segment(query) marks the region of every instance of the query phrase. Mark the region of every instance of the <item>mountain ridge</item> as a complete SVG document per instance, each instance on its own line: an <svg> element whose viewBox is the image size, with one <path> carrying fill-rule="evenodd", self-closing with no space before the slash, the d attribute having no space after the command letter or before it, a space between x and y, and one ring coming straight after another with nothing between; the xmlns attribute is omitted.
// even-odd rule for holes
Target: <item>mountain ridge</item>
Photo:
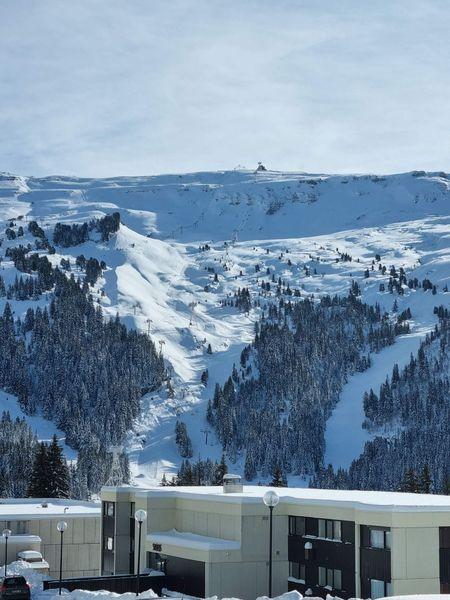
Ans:
<svg viewBox="0 0 450 600"><path fill-rule="evenodd" d="M122 226L107 244L91 240L77 246L57 249L49 258L55 266L63 258L73 264L80 253L106 261L106 269L92 291L107 317L119 313L125 325L150 334L163 350L175 393L168 398L165 390L142 399L142 414L126 442L136 483L159 482L163 473L174 473L181 460L174 442L174 429L177 418L185 421L193 441L194 455L219 459L222 449L211 431L206 446L206 405L216 381L223 384L244 347L252 340L255 321L259 318L260 308L252 306L248 314L220 304L245 286L256 300L267 270L300 291L301 297L348 293L352 279L361 282L363 301L380 304L390 314L396 297L401 311L410 305L413 315L411 340L419 341L434 326L433 305L441 303L448 305L449 294L443 291L449 279L450 252L448 243L450 182L448 174L415 172L395 175L332 175L262 171L224 171L142 177L94 178L0 176L0 219L6 227L9 220L24 214L24 224L35 218L50 238L56 223L82 223L119 210ZM429 277L437 284L437 297L409 290L400 298L378 288L390 278L377 272L365 279L365 273L379 252L385 265L405 268L408 276ZM11 282L18 273L10 261L3 260L4 279ZM368 388L379 383L388 373L367 374ZM4 242L3 249L32 240L26 231L24 238ZM14 310L20 315L30 303L13 300ZM199 374L207 367L210 384L202 386ZM417 347L410 341L401 351L403 357ZM238 456L235 470L243 469ZM214 354L206 353L210 343Z"/></svg>

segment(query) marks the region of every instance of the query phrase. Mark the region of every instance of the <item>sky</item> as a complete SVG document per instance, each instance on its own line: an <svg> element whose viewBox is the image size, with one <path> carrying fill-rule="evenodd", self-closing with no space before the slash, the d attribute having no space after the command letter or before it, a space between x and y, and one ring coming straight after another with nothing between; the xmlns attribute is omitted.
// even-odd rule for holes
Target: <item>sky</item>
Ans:
<svg viewBox="0 0 450 600"><path fill-rule="evenodd" d="M240 166L253 169L260 160L270 169L316 172L368 172L391 173L416 169L450 171L450 12L447 0L0 0L0 171L39 176L53 174L98 177L228 169Z"/></svg>

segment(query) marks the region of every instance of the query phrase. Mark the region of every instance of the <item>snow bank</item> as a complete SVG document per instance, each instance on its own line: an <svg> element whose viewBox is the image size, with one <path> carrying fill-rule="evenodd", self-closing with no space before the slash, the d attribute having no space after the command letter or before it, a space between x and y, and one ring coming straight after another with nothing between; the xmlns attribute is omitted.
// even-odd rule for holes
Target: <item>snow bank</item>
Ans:
<svg viewBox="0 0 450 600"><path fill-rule="evenodd" d="M304 596L299 592L294 590L273 598L271 599L267 596L258 597L256 600L301 600L304 598L308 600L323 600L322 598L310 596ZM163 590L163 594L171 598L183 598L183 600L200 600L195 597L164 589ZM327 594L326 600L342 600L341 598ZM240 600L239 598L231 597L229 598L223 598L220 600ZM206 599L207 600L219 600L218 596L213 596ZM446 600L446 597L442 595L438 598ZM416 600L420 600L419 597L410 597ZM432 597L426 596L426 600ZM352 600L358 600L357 598Z"/></svg>
<svg viewBox="0 0 450 600"><path fill-rule="evenodd" d="M55 589L43 591L43 580L47 577L25 566L24 561L16 561L8 565L7 570L7 575L23 575L29 584L31 589L32 600L58 600L61 598L58 593L58 589ZM108 600L112 599L129 600L136 600L136 595L132 592L119 594L103 590L96 591L76 590L69 592L63 589L62 594L66 600ZM437 595L433 594L429 595L422 594L420 595L398 596L389 597L389 600L450 600L450 595L446 594ZM291 591L274 598L271 600L302 600L304 597L299 591ZM197 598L169 590L163 589L163 595L172 598L183 598L183 600L198 600ZM150 589L139 594L138 599L145 600L159 597ZM337 596L332 596L328 594L325 600L342 600ZM323 599L311 596L305 596L306 600L321 600ZM268 596L261 596L255 600L270 600ZM212 596L206 600L219 600L218 596ZM237 598L224 598L221 600L240 600ZM0 572L2 572L2 567L0 567Z"/></svg>
<svg viewBox="0 0 450 600"><path fill-rule="evenodd" d="M120 598L120 600L135 600L136 596L135 593L131 592L119 594L102 590L96 591L76 590L69 592L63 590L62 595L68 600L106 600L112 598ZM41 591L37 594L32 595L34 600L48 600L61 598L58 593L58 589L54 590ZM138 598L142 599L157 598L158 596L150 589L139 594Z"/></svg>
<svg viewBox="0 0 450 600"><path fill-rule="evenodd" d="M450 594L428 594L430 595L422 594L412 595L392 596L381 599L382 600L450 600Z"/></svg>

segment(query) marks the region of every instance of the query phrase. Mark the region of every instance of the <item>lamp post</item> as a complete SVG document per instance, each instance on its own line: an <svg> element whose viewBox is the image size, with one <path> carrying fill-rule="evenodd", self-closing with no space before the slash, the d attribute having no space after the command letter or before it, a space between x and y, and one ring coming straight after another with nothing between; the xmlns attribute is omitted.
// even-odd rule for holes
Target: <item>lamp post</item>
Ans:
<svg viewBox="0 0 450 600"><path fill-rule="evenodd" d="M59 581L59 595L61 595L62 581L62 574L63 552L63 535L67 528L67 522L63 521L61 521L57 523L57 529L60 533L60 558Z"/></svg>
<svg viewBox="0 0 450 600"><path fill-rule="evenodd" d="M8 538L9 538L11 534L11 530L7 529L2 530L2 535L5 539L5 556L4 575L6 578L7 574L7 562L8 554L7 556L8 546Z"/></svg>
<svg viewBox="0 0 450 600"><path fill-rule="evenodd" d="M275 506L279 503L279 497L275 491L269 490L264 494L263 499L264 504L269 508L270 513L269 522L270 520L269 549L269 598L272 598L272 550L273 528L273 510Z"/></svg>
<svg viewBox="0 0 450 600"><path fill-rule="evenodd" d="M142 524L146 521L147 517L147 512L142 509L135 511L135 519L138 524L139 528L138 537L138 551L137 566L136 589L136 597L139 593L140 573L140 562L141 540L141 536Z"/></svg>

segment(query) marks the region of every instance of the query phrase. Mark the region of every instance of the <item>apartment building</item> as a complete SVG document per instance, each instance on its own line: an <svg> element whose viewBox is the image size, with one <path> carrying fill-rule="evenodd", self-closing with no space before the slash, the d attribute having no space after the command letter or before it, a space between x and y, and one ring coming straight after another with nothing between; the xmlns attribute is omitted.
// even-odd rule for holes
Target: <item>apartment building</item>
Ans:
<svg viewBox="0 0 450 600"><path fill-rule="evenodd" d="M5 529L12 530L8 546L8 563L17 560L19 553L26 551L39 551L47 563L50 577L59 577L60 535L56 524L63 519L68 525L64 533L63 556L63 578L98 575L100 567L100 546L101 510L100 503L53 499L0 499L0 533ZM0 564L4 563L5 540L0 534Z"/></svg>
<svg viewBox="0 0 450 600"><path fill-rule="evenodd" d="M276 488L280 500L273 513L273 596L295 589L325 598L328 592L343 597L379 598L388 595L450 592L450 497L399 493ZM104 575L134 572L137 560L137 531L134 516L136 509L146 509L148 517L143 526L140 570L160 570L179 582L179 591L200 597L237 597L249 600L268 593L269 509L263 504L263 496L268 488L251 486L243 488L235 480L231 487L161 487L144 490L130 487L105 487L102 491L102 531L101 570Z"/></svg>

